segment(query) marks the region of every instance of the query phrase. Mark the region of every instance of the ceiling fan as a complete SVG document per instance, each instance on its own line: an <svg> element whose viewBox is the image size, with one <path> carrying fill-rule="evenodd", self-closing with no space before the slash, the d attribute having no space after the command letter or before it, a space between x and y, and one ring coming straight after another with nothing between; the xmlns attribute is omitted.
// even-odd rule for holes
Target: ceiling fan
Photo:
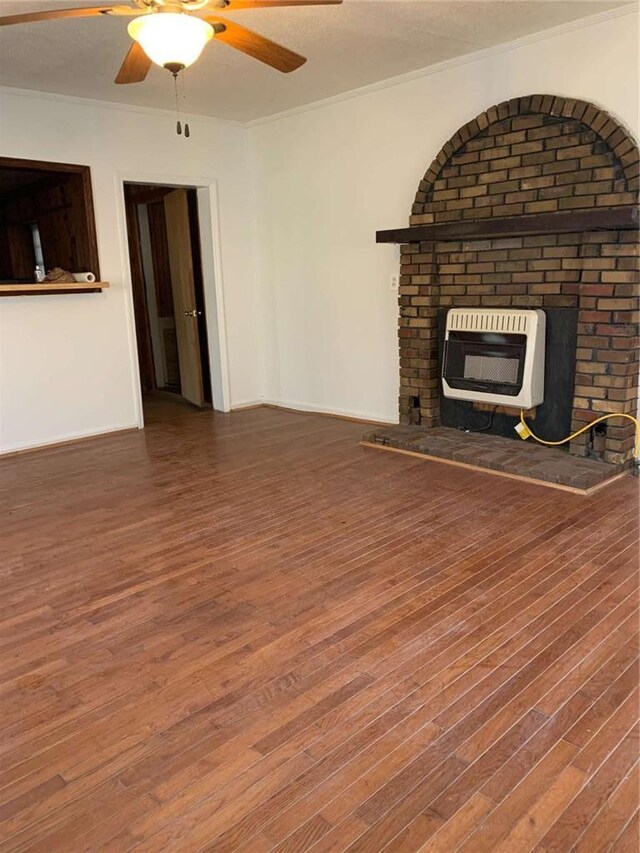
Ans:
<svg viewBox="0 0 640 853"><path fill-rule="evenodd" d="M343 0L129 0L136 5L105 5L34 12L0 17L0 26L68 18L80 18L106 15L115 16L134 17L127 27L133 42L115 79L116 84L138 83L144 81L153 62L175 75L197 60L206 44L214 38L284 73L291 72L305 63L306 58L224 17L220 17L219 13L248 9L341 4Z"/></svg>

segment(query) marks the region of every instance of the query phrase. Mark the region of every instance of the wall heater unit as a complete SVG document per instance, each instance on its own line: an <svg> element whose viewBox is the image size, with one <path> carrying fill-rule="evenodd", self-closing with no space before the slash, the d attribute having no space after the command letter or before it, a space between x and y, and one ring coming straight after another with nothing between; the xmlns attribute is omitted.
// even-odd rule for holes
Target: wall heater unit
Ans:
<svg viewBox="0 0 640 853"><path fill-rule="evenodd" d="M442 364L442 384L444 396L462 400L482 402L525 409L541 404L544 398L545 344L545 313L540 310L478 309L458 308L448 310Z"/></svg>

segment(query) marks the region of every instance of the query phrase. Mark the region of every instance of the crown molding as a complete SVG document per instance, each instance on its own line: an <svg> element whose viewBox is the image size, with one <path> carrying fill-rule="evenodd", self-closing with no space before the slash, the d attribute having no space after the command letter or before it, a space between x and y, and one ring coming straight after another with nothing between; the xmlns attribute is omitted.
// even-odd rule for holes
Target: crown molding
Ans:
<svg viewBox="0 0 640 853"><path fill-rule="evenodd" d="M135 105L114 101L107 101L32 89L25 89L0 85L0 95L12 96L23 99L42 100L114 111L134 113L162 117L172 117L175 121L175 111L153 107ZM239 121L204 114L181 112L181 116L189 121L202 120L241 129L246 128L246 123Z"/></svg>
<svg viewBox="0 0 640 853"><path fill-rule="evenodd" d="M638 14L640 7L640 1L582 18L516 39L476 51L381 81L280 112L261 117L244 123L245 127L252 128L330 106L348 100L360 97L480 61L570 33L613 20Z"/></svg>

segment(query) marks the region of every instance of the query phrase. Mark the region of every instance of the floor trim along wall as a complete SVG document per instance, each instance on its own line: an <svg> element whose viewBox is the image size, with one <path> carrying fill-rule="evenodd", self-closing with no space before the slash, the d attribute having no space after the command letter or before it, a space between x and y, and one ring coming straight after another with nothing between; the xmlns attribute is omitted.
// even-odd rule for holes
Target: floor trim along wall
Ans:
<svg viewBox="0 0 640 853"><path fill-rule="evenodd" d="M145 428L137 425L122 427L116 427L93 433L89 433L70 437L59 440L4 450L0 450L0 459L10 457L41 450L46 450L108 436L118 433L130 432ZM269 408L301 414L314 414L348 421L381 426L394 421L379 420L328 411L324 411L310 408L302 408L264 401L255 401L232 406L231 412L239 412L259 408Z"/></svg>
<svg viewBox="0 0 640 853"><path fill-rule="evenodd" d="M259 408L265 404L260 400L254 401L248 401L232 405L230 411L233 412L237 412Z"/></svg>
<svg viewBox="0 0 640 853"><path fill-rule="evenodd" d="M89 441L106 437L110 437L120 433L127 433L137 431L142 428L137 425L110 428L108 429L74 436L54 441L30 445L22 447L4 450L0 450L0 459L8 458L38 451L61 448L66 446Z"/></svg>
<svg viewBox="0 0 640 853"><path fill-rule="evenodd" d="M263 407L302 414L312 414L365 424L381 425L392 424L397 424L397 420L392 420L377 418L356 414L325 409L303 404L289 404L269 401L264 401L256 402L249 402L232 406L232 411L236 412Z"/></svg>
<svg viewBox="0 0 640 853"><path fill-rule="evenodd" d="M409 456L427 461L431 461L468 469L477 472L520 481L534 485L538 485L582 496L589 496L603 488L617 481L621 478L630 475L628 471L624 471L601 482L587 489L583 489L563 484L523 476L459 461L438 457L390 446L364 441L360 441L360 446Z"/></svg>
<svg viewBox="0 0 640 853"><path fill-rule="evenodd" d="M297 408L290 406L274 403L264 402L264 407L303 414L310 414L333 418L357 423L381 425L382 424L395 423L395 421L387 421L375 420L370 418L310 408Z"/></svg>

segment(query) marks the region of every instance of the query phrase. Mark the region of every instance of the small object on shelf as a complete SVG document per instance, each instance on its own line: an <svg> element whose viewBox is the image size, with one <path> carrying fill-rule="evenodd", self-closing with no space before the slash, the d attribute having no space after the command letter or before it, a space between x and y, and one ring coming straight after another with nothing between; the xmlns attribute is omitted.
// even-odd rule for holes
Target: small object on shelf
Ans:
<svg viewBox="0 0 640 853"><path fill-rule="evenodd" d="M39 283L43 281L45 278L46 273L43 267L37 265L34 271L35 281Z"/></svg>
<svg viewBox="0 0 640 853"><path fill-rule="evenodd" d="M55 267L49 271L43 280L43 283L48 282L61 284L60 283L74 282L75 280L73 274L59 267Z"/></svg>
<svg viewBox="0 0 640 853"><path fill-rule="evenodd" d="M96 279L94 274L91 272L81 272L77 273L73 273L73 279L77 282L93 283Z"/></svg>

